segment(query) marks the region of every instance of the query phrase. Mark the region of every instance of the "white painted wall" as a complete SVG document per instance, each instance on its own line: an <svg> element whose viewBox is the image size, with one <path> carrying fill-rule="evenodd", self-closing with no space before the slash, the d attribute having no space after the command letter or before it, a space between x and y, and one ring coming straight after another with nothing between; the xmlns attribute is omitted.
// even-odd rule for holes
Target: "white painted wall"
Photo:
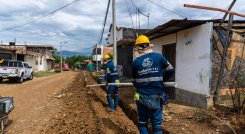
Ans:
<svg viewBox="0 0 245 134"><path fill-rule="evenodd" d="M210 85L209 80L211 76L211 59L210 55L211 51L211 44L210 42L212 33L212 29L213 23L207 23L202 25L185 30L169 35L158 38L150 41L154 44L153 51L160 53L162 53L162 45L170 44L173 43L177 43L176 48L176 59L175 78L178 85L177 88L205 95L209 95L210 88L209 85Z"/></svg>
<svg viewBox="0 0 245 134"><path fill-rule="evenodd" d="M46 57L44 56L38 56L35 58L35 57L30 55L26 55L25 58L25 62L26 62L30 65L32 66L34 72L35 71L49 71L47 70L51 69L51 67L52 63L47 61ZM36 65L36 59L37 57L38 63L38 65ZM39 63L42 62L42 64Z"/></svg>
<svg viewBox="0 0 245 134"><path fill-rule="evenodd" d="M34 56L30 55L26 55L25 58L25 62L29 63L27 64L31 66L32 66L33 70L37 70L36 66L35 65L35 61Z"/></svg>
<svg viewBox="0 0 245 134"><path fill-rule="evenodd" d="M173 44L171 43L176 43L176 33L168 35L167 35L150 41L152 42L150 43L154 44L153 51L159 53L163 54L162 53L162 45Z"/></svg>
<svg viewBox="0 0 245 134"><path fill-rule="evenodd" d="M102 45L98 45L97 48L101 48L101 54L98 54L96 57L96 53L94 56L93 54L93 61L102 61L103 54L103 50L104 46ZM97 58L97 59L96 60L96 58Z"/></svg>
<svg viewBox="0 0 245 134"><path fill-rule="evenodd" d="M176 54L177 52L176 61L176 80L178 84L178 88L201 94L208 95L210 94L210 80L209 82L211 75L211 40L213 23L207 23L206 24L182 31L177 33L177 39Z"/></svg>

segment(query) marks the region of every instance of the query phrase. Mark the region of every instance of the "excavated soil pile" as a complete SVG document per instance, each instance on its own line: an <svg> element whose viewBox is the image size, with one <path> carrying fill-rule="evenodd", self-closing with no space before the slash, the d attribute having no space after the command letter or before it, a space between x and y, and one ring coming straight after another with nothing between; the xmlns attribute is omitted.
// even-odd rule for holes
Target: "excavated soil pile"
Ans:
<svg viewBox="0 0 245 134"><path fill-rule="evenodd" d="M131 134L138 133L138 129L131 120L127 118L123 111L119 107L116 112L108 113L106 111L106 96L104 92L101 88L84 88L84 81L82 73L79 73L72 84L65 89L61 91L60 95L57 96L57 99L60 99L62 103L60 107L62 111L55 115L55 119L52 119L46 129L41 133L52 134L59 134L63 133L70 134L84 133L91 134L98 134L96 133L105 134L125 134L129 133ZM96 82L88 74L88 83L92 84Z"/></svg>

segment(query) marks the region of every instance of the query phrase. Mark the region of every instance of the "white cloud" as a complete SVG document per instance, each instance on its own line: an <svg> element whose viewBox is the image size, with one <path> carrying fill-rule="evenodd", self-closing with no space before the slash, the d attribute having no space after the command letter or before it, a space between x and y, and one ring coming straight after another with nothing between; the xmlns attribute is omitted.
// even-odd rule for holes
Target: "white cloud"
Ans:
<svg viewBox="0 0 245 134"><path fill-rule="evenodd" d="M105 14L107 4L107 0L80 0L50 16L16 29L0 32L0 40L4 42L12 41L16 36L17 42L22 43L27 42L35 44L47 44L52 43L55 47L59 48L59 42L65 40L69 42L69 45L64 49L73 50L81 50L89 47L97 43L101 30ZM4 28L16 26L37 18L41 17L48 12L51 12L63 6L68 3L74 0L7 0L1 1L0 16L0 31ZM191 4L221 8L227 8L232 1L233 0L171 0L150 0L161 6L166 7L170 10L188 17L188 19L211 19L216 16L219 12L187 8L183 7L183 4ZM149 0L132 0L139 9L145 14L150 13L150 28L153 28L166 22L172 19L179 19L183 18L149 2ZM133 21L135 27L136 25L136 9L132 4L131 0L117 0L117 24L121 26L132 27L131 18ZM245 0L238 0L231 11L243 13L245 10ZM112 21L111 8L110 6L104 37L103 35L104 40L108 32L108 28ZM148 19L141 14L140 19L141 28L147 28ZM130 17L127 4L128 4L131 12L132 18ZM238 19L245 19L240 17L234 17ZM217 18L222 18L222 14Z"/></svg>

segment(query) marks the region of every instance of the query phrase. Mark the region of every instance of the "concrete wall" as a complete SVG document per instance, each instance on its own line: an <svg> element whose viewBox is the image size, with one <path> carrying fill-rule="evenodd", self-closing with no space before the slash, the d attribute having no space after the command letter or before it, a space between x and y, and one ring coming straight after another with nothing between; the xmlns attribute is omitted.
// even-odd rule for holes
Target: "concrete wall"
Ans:
<svg viewBox="0 0 245 134"><path fill-rule="evenodd" d="M211 75L211 44L212 28L212 24L208 23L200 26L179 32L178 31L177 38L177 44L176 48L177 53L176 60L176 80L178 83L178 88L184 89L193 92L206 95L209 95L210 91L210 87L209 82Z"/></svg>
<svg viewBox="0 0 245 134"><path fill-rule="evenodd" d="M176 89L175 96L175 100L183 102L192 105L202 107L207 107L207 99L206 97L210 95L210 88L211 66L211 45L212 27L213 27L212 23L207 23L202 25L188 29L169 35L155 39L151 40L154 45L153 49L155 52L162 53L162 45L173 44L171 43L176 43L176 61L175 76L175 80L178 85Z"/></svg>
<svg viewBox="0 0 245 134"><path fill-rule="evenodd" d="M159 53L163 54L162 53L162 45L173 44L171 43L176 43L176 33L168 35L167 35L150 41L152 42L150 43L154 44L153 51Z"/></svg>
<svg viewBox="0 0 245 134"><path fill-rule="evenodd" d="M25 58L25 62L27 62L31 67L32 65L33 71L47 71L51 69L52 63L52 62L47 60L45 57L46 56L38 56L26 55ZM37 61L38 64L36 64L36 59Z"/></svg>
<svg viewBox="0 0 245 134"><path fill-rule="evenodd" d="M118 41L122 39L123 39L123 28L120 28L118 31L118 28L116 33L117 35L116 34L117 39L116 40ZM110 35L108 37L107 43L110 44L114 43L113 42L113 33L114 32L110 31ZM112 30L113 30L113 29L112 28Z"/></svg>
<svg viewBox="0 0 245 134"><path fill-rule="evenodd" d="M31 66L32 66L33 70L33 71L37 70L36 63L35 65L35 60L34 56L30 55L26 55L25 58L25 62L29 63L27 64Z"/></svg>

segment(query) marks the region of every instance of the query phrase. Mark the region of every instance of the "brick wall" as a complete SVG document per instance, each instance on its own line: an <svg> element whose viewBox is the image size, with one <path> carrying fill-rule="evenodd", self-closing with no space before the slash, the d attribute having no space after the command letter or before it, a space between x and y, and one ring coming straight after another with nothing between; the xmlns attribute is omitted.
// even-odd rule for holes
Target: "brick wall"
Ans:
<svg viewBox="0 0 245 134"><path fill-rule="evenodd" d="M224 70L224 74L221 86L221 89L226 89L228 88L230 83L229 81L235 78L236 75L239 68L239 70L238 77L237 77L240 82L244 81L245 67L245 52L243 52L244 46L243 48L244 43L242 43L232 42L229 48L228 47L228 51L226 59L228 62L227 66L228 68ZM211 90L213 91L216 87L219 74L220 67L221 63L221 57L217 49L214 48L212 54L212 73ZM240 35L234 32L233 31L232 39L239 40L242 38ZM239 66L240 64L240 68Z"/></svg>
<svg viewBox="0 0 245 134"><path fill-rule="evenodd" d="M113 53L113 48L111 47L104 47L103 51L103 55L110 53Z"/></svg>

